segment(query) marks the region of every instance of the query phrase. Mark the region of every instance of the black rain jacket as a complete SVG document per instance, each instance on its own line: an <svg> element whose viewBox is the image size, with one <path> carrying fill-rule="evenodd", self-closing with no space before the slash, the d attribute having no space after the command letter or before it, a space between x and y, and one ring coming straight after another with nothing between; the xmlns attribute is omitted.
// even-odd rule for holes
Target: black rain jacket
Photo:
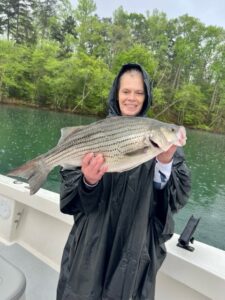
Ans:
<svg viewBox="0 0 225 300"><path fill-rule="evenodd" d="M175 154L173 162L172 171L169 181L163 190L155 190L153 184L155 158L129 171L121 173L106 173L96 187L87 188L83 182L82 174L79 168L72 170L61 170L61 176L60 207L62 212L74 216L74 223L63 252L60 275L57 292L57 300L127 300L131 299L140 300L154 300L156 274L164 259L166 254L164 243L173 235L174 227L173 214L183 207L187 201L190 190L190 176L180 148ZM144 115L151 103L151 96L150 81L146 72L139 65L133 64L124 65L114 82L109 97L109 115L120 115L117 99L118 78L127 69L134 67L140 69L144 77L146 98L140 115Z"/></svg>

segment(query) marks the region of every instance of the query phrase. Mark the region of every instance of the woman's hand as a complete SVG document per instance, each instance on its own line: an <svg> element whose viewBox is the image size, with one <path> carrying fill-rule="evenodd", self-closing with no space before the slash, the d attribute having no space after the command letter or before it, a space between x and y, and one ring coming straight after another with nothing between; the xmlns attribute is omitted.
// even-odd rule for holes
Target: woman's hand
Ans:
<svg viewBox="0 0 225 300"><path fill-rule="evenodd" d="M105 164L104 166L105 160L102 154L98 154L96 155L93 153L89 153L84 156L82 161L81 170L84 176L84 178L87 183L88 184L92 185L96 184L100 179L101 181L102 176L107 172L108 168Z"/></svg>
<svg viewBox="0 0 225 300"><path fill-rule="evenodd" d="M173 145L166 151L161 153L156 157L159 162L163 163L167 164L165 163L170 163L172 161L174 153L176 152L177 146Z"/></svg>

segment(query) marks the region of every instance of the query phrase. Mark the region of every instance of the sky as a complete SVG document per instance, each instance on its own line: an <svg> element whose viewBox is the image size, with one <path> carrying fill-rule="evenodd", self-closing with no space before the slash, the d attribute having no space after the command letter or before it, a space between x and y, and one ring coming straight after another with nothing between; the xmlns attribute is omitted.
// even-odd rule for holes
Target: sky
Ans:
<svg viewBox="0 0 225 300"><path fill-rule="evenodd" d="M96 4L97 8L96 14L100 17L112 17L113 13L119 6L123 6L124 10L130 13L132 12L141 13L145 15L147 10L151 14L154 9L158 9L161 13L162 12L166 13L168 19L176 18L182 15L187 14L198 19L203 23L208 26L209 25L219 26L225 28L225 0L93 0ZM76 7L78 0L71 0L71 3Z"/></svg>

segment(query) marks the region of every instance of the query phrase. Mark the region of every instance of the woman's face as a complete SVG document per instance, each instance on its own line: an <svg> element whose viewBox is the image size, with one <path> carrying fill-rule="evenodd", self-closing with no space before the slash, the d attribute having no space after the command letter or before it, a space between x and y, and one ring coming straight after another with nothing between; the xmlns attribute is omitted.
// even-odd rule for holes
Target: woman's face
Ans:
<svg viewBox="0 0 225 300"><path fill-rule="evenodd" d="M118 94L118 98L119 106L121 113L122 116L134 116L138 115L142 108L145 99L144 84L143 80L142 75L140 72L133 70L125 73L121 76L120 81L119 90Z"/></svg>

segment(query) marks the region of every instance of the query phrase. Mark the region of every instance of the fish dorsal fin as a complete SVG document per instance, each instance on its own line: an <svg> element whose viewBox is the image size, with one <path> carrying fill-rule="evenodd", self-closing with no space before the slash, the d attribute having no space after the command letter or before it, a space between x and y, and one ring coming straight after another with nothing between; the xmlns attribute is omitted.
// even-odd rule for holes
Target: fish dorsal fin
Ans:
<svg viewBox="0 0 225 300"><path fill-rule="evenodd" d="M75 127L66 127L61 129L61 136L58 142L58 145L62 143L69 138L69 136L77 132L78 132L86 126L77 126Z"/></svg>

